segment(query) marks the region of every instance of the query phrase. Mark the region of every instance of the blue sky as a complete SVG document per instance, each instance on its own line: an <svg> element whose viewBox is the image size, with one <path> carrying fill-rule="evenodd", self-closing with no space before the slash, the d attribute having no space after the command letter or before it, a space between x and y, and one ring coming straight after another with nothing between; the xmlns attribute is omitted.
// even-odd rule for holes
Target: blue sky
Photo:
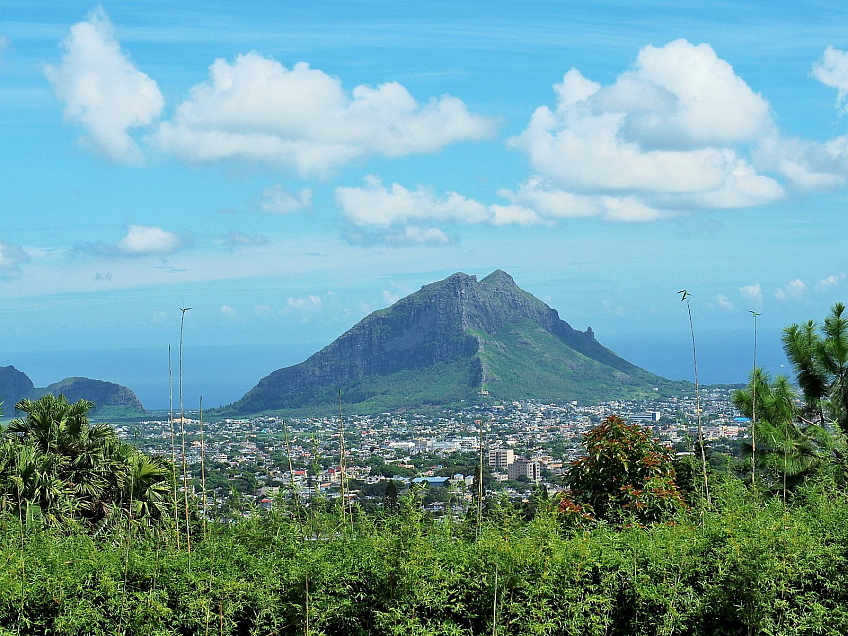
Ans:
<svg viewBox="0 0 848 636"><path fill-rule="evenodd" d="M848 7L841 3L675 2L451 2L173 3L169 2L39 3L0 1L0 334L0 364L16 363L13 352L158 347L176 342L180 305L191 305L189 341L196 345L273 345L296 356L328 342L369 312L455 271L481 275L502 267L580 330L591 324L599 339L627 355L629 341L666 334L675 344L689 327L676 291L688 288L697 329L743 342L751 330L750 309L757 309L775 352L777 329L795 320L818 319L848 290L845 224L848 187ZM637 359L652 368L643 346Z"/></svg>

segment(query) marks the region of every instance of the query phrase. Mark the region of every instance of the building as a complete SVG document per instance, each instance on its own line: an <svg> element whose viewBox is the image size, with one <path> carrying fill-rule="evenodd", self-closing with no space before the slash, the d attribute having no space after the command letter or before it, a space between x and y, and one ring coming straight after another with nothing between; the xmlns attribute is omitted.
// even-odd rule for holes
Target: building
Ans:
<svg viewBox="0 0 848 636"><path fill-rule="evenodd" d="M626 418L633 422L660 422L661 413L657 411L649 411L651 412L640 413L631 415Z"/></svg>
<svg viewBox="0 0 848 636"><path fill-rule="evenodd" d="M541 463L536 460L532 460L517 458L508 468L509 479L516 479L520 477L526 477L531 481L538 482L541 478Z"/></svg>
<svg viewBox="0 0 848 636"><path fill-rule="evenodd" d="M497 469L505 469L515 462L515 458L514 451L511 449L490 449L488 453L488 465Z"/></svg>

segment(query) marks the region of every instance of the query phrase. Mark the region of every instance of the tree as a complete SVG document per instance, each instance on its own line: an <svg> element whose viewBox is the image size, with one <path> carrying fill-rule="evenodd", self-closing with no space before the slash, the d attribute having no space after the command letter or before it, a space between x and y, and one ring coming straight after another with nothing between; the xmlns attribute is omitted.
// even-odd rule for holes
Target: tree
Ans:
<svg viewBox="0 0 848 636"><path fill-rule="evenodd" d="M170 466L165 459L147 457L132 446L121 441L108 424L90 424L87 416L94 403L81 400L72 404L62 395L56 397L49 394L37 400L22 400L15 407L26 416L14 420L3 430L0 442L0 509L8 509L29 520L40 520L53 525L79 521L92 530L101 528L115 516L124 516L143 523L156 523L168 507L167 496L170 492Z"/></svg>
<svg viewBox="0 0 848 636"><path fill-rule="evenodd" d="M844 303L836 303L819 330L812 320L802 325L794 324L784 329L783 340L784 351L795 369L798 383L803 393L804 403L803 415L808 419L818 421L823 426L828 419L835 423L844 433L848 433L848 319L845 315Z"/></svg>
<svg viewBox="0 0 848 636"><path fill-rule="evenodd" d="M565 483L570 489L573 500L584 509L589 506L594 517L611 520L622 520L630 513L641 523L657 522L686 507L683 497L675 482L675 473L672 461L672 450L651 438L642 426L628 424L620 417L612 415L585 434L583 442L586 454L570 464L565 476Z"/></svg>
<svg viewBox="0 0 848 636"><path fill-rule="evenodd" d="M386 485L383 501L383 508L386 513L393 514L397 512L399 508L398 492L395 480L389 479Z"/></svg>
<svg viewBox="0 0 848 636"><path fill-rule="evenodd" d="M782 492L784 498L798 483L815 470L821 460L821 449L829 444L827 431L820 425L811 423L804 426L799 425L801 413L796 403L797 397L786 376L780 376L774 381L761 369L754 369L747 389L735 391L732 397L733 403L744 416L751 417L755 406L757 415L756 447L749 443L747 449L749 453L756 452L757 463L774 492Z"/></svg>

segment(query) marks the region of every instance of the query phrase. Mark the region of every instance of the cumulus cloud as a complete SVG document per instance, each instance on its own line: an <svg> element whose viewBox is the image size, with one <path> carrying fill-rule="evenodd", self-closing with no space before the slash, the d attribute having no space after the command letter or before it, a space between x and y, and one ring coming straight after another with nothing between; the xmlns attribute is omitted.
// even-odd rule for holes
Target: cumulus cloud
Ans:
<svg viewBox="0 0 848 636"><path fill-rule="evenodd" d="M400 295L398 293L387 290L383 290L382 293L383 299L388 305L392 305L400 299Z"/></svg>
<svg viewBox="0 0 848 636"><path fill-rule="evenodd" d="M126 235L115 245L121 253L128 255L168 254L180 250L185 244L184 239L174 233L154 226L130 225Z"/></svg>
<svg viewBox="0 0 848 636"><path fill-rule="evenodd" d="M258 211L269 214L286 214L303 210L311 207L312 190L307 188L303 189L296 193L290 193L280 184L264 188L261 194L257 207Z"/></svg>
<svg viewBox="0 0 848 636"><path fill-rule="evenodd" d="M339 187L335 189L335 200L347 220L358 226L373 226L385 228L414 221L428 220L447 221L459 221L467 223L478 223L489 219L490 215L485 205L454 192L448 192L445 197L440 197L431 190L420 186L413 191L395 183L387 189L377 176L369 175L365 180L365 188Z"/></svg>
<svg viewBox="0 0 848 636"><path fill-rule="evenodd" d="M763 299L763 294L761 286L758 282L757 284L748 285L740 287L739 290L740 295L746 300L752 302L757 306L761 306Z"/></svg>
<svg viewBox="0 0 848 636"><path fill-rule="evenodd" d="M349 223L343 233L343 237L350 243L355 245L368 246L379 244L396 247L427 245L442 245L452 242L445 231L437 227L405 226L377 227L360 227Z"/></svg>
<svg viewBox="0 0 848 636"><path fill-rule="evenodd" d="M416 153L434 153L455 141L487 138L495 129L491 120L470 114L462 100L444 94L421 105L399 82L388 82L375 87L360 85L347 92L338 78L300 62L289 68L270 58L251 52L236 57L232 62L219 58L209 67L209 80L193 87L189 98L178 106L171 121L161 123L157 136L162 148L189 161L211 162L229 159L245 159L293 169L305 176L321 176L357 158L370 155L401 156Z"/></svg>
<svg viewBox="0 0 848 636"><path fill-rule="evenodd" d="M318 295L311 294L303 298L288 297L285 312L295 312L303 322L308 322L315 314L319 310L324 306L322 299Z"/></svg>
<svg viewBox="0 0 848 636"><path fill-rule="evenodd" d="M829 45L825 50L820 60L813 65L811 75L825 85L838 90L837 106L845 107L845 98L848 93L848 53Z"/></svg>
<svg viewBox="0 0 848 636"><path fill-rule="evenodd" d="M831 189L845 185L848 180L848 135L839 136L823 141L818 141L784 136L776 131L760 140L754 155L755 161L764 169L778 173L794 186L802 190L814 190ZM828 45L819 61L812 65L811 76L823 84L837 90L836 107L843 113L848 112L846 100L848 93L848 53Z"/></svg>
<svg viewBox="0 0 848 636"><path fill-rule="evenodd" d="M97 8L83 21L72 26L69 34L62 43L63 52L58 66L45 66L45 74L53 86L56 96L65 106L64 112L66 119L82 126L86 131L82 143L116 161L134 163L141 161L141 152L136 141L130 136L130 130L154 123L162 111L164 100L156 82L135 67L116 39L114 28L102 8Z"/></svg>
<svg viewBox="0 0 848 636"><path fill-rule="evenodd" d="M733 303L729 300L727 296L723 294L717 294L714 298L712 302L707 304L712 308L717 308L726 311L733 311L734 307Z"/></svg>
<svg viewBox="0 0 848 636"><path fill-rule="evenodd" d="M261 234L251 234L243 233L239 231L233 230L226 235L223 240L226 245L231 248L265 245L268 241L268 237Z"/></svg>
<svg viewBox="0 0 848 636"><path fill-rule="evenodd" d="M848 173L848 135L838 137L822 142L796 138L790 138L776 133L761 139L754 153L755 161L764 169L776 171L793 186L803 191L831 189L845 184Z"/></svg>
<svg viewBox="0 0 848 636"><path fill-rule="evenodd" d="M597 216L607 220L628 222L649 221L673 214L671 210L661 210L651 206L633 196L585 195L577 194L554 187L546 180L535 175L522 183L516 190L502 189L498 191L499 196L506 198L512 203L535 211L538 220L554 220Z"/></svg>
<svg viewBox="0 0 848 636"><path fill-rule="evenodd" d="M846 277L846 273L841 273L837 275L835 274L827 277L821 280L814 286L817 291L821 291L831 289L839 285Z"/></svg>
<svg viewBox="0 0 848 636"><path fill-rule="evenodd" d="M19 270L21 264L28 262L30 258L29 254L19 245L11 244L0 241L0 277L4 272L8 274L10 272Z"/></svg>
<svg viewBox="0 0 848 636"><path fill-rule="evenodd" d="M632 69L622 73L612 85L603 86L586 78L576 69L571 69L555 87L556 106L536 108L526 129L509 143L525 152L535 170L559 187L582 194L638 196L642 205L657 210L650 200L661 203L663 208L740 208L772 202L784 196L783 186L771 177L759 174L744 155L745 146L774 129L767 100L752 90L708 44L693 45L685 40L676 40L662 47L646 46L641 50ZM594 206L575 208L575 215L604 215Z"/></svg>
<svg viewBox="0 0 848 636"><path fill-rule="evenodd" d="M786 284L784 287L779 288L775 294L776 298L781 301L796 300L803 298L806 290L806 285L801 279L796 279Z"/></svg>
<svg viewBox="0 0 848 636"><path fill-rule="evenodd" d="M421 185L412 190L396 183L386 187L378 177L369 174L363 187L338 187L335 191L335 200L348 224L346 235L350 242L365 244L378 242L399 244L448 243L449 238L442 228L421 225L431 223L474 224L485 223L497 226L551 224L563 219L597 216L610 221L633 222L649 221L671 215L673 211L654 208L633 196L579 195L556 188L540 177L530 177L515 190L501 189L497 193L507 204L485 204L451 190L441 195Z"/></svg>
<svg viewBox="0 0 848 636"><path fill-rule="evenodd" d="M237 311L229 305L225 304L221 306L220 311L221 315L227 318L232 318L237 316Z"/></svg>
<svg viewBox="0 0 848 636"><path fill-rule="evenodd" d="M166 255L179 251L191 244L191 234L179 234L154 226L130 225L125 236L114 243L97 242L84 245L78 248L93 254L103 256L120 256L137 257L153 255Z"/></svg>
<svg viewBox="0 0 848 636"><path fill-rule="evenodd" d="M287 300L288 307L298 309L321 306L322 305L322 301L320 297L316 295L310 295L304 298L295 298L289 297Z"/></svg>

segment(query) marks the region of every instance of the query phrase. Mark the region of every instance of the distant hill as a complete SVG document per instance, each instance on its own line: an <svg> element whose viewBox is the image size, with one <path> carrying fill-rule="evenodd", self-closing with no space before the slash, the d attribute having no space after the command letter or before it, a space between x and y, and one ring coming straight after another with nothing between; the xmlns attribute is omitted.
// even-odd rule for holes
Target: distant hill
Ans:
<svg viewBox="0 0 848 636"><path fill-rule="evenodd" d="M340 389L347 411L369 412L430 404L448 404L477 398L486 390L491 398L594 402L603 400L661 396L679 393L687 384L663 379L624 360L596 340L591 329L576 331L543 302L517 286L507 272L497 270L480 281L461 272L426 286L385 309L372 313L326 347L298 365L282 368L261 379L241 400L219 411L223 415L243 415L271 411L318 413L332 411Z"/></svg>
<svg viewBox="0 0 848 636"><path fill-rule="evenodd" d="M67 378L43 388L37 388L26 374L12 366L0 367L0 401L4 402L3 413L6 418L14 415L15 404L24 398L35 399L49 393L56 395L64 394L71 403L83 398L95 403L95 409L108 409L112 413L144 412L142 404L133 391L124 386L109 382L81 377ZM118 407L122 411L115 411Z"/></svg>

